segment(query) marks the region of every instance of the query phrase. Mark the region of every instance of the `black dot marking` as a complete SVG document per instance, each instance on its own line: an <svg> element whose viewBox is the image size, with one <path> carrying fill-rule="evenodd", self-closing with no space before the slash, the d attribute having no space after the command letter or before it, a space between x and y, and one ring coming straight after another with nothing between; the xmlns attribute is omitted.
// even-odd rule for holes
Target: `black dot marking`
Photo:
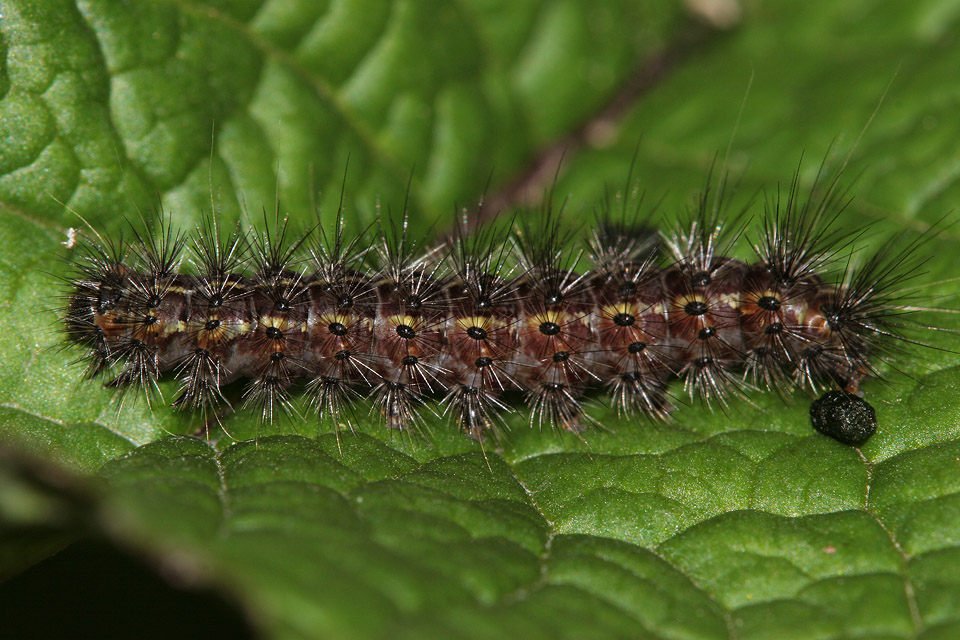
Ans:
<svg viewBox="0 0 960 640"><path fill-rule="evenodd" d="M561 329L559 325L553 322L544 322L539 325L539 331L543 334L549 336L555 335L559 333Z"/></svg>
<svg viewBox="0 0 960 640"><path fill-rule="evenodd" d="M395 330L397 335L404 339L408 340L412 339L416 337L416 331L409 326L404 324L399 324Z"/></svg>
<svg viewBox="0 0 960 640"><path fill-rule="evenodd" d="M636 322L636 318L632 315L627 313L618 313L613 317L613 321L617 326L624 327L628 327L632 325Z"/></svg>
<svg viewBox="0 0 960 640"><path fill-rule="evenodd" d="M473 326L468 328L466 332L469 337L476 340L485 340L487 337L487 332L482 328L477 326Z"/></svg>
<svg viewBox="0 0 960 640"><path fill-rule="evenodd" d="M267 337L273 340L278 340L283 338L283 332L278 328L274 326L269 326L271 327L266 328L265 333Z"/></svg>
<svg viewBox="0 0 960 640"><path fill-rule="evenodd" d="M123 297L122 292L117 288L107 283L102 283L99 291L97 307L99 311L107 311L113 309L116 305Z"/></svg>
<svg viewBox="0 0 960 640"><path fill-rule="evenodd" d="M823 350L822 346L818 344L813 344L802 352L802 356L806 359L814 359L818 357L822 354Z"/></svg>
<svg viewBox="0 0 960 640"><path fill-rule="evenodd" d="M334 322L329 324L328 329L331 333L337 336L342 336L347 335L348 331L346 327L342 323L338 322Z"/></svg>
<svg viewBox="0 0 960 640"><path fill-rule="evenodd" d="M698 339L703 340L707 340L713 338L716 334L716 330L712 327L708 326L700 329L698 333Z"/></svg>
<svg viewBox="0 0 960 640"><path fill-rule="evenodd" d="M143 324L147 326L150 326L158 322L158 318L153 315L149 315L144 317Z"/></svg>
<svg viewBox="0 0 960 640"><path fill-rule="evenodd" d="M337 302L337 306L340 308L351 308L354 304L354 300L352 296L344 294L338 297Z"/></svg>
<svg viewBox="0 0 960 640"><path fill-rule="evenodd" d="M492 358L484 356L476 359L475 362L475 366L478 368L482 368L490 366L493 362Z"/></svg>
<svg viewBox="0 0 960 640"><path fill-rule="evenodd" d="M637 341L632 343L628 345L628 352L632 354L638 354L644 351L647 345L645 343Z"/></svg>
<svg viewBox="0 0 960 640"><path fill-rule="evenodd" d="M561 383L544 383L541 385L544 390L552 392L561 391L564 389L564 385Z"/></svg>
<svg viewBox="0 0 960 640"><path fill-rule="evenodd" d="M223 305L224 299L222 295L216 294L209 299L208 303L209 307L213 308L217 308Z"/></svg>
<svg viewBox="0 0 960 640"><path fill-rule="evenodd" d="M709 272L701 271L692 275L690 279L690 286L697 288L702 288L707 286L712 283L712 278Z"/></svg>
<svg viewBox="0 0 960 640"><path fill-rule="evenodd" d="M158 295L155 295L147 300L146 304L148 308L156 308L160 306L162 302L162 298Z"/></svg>
<svg viewBox="0 0 960 640"><path fill-rule="evenodd" d="M627 299L632 297L636 294L637 290L637 285L632 282L626 282L619 286L617 294L620 299Z"/></svg>
<svg viewBox="0 0 960 640"><path fill-rule="evenodd" d="M711 366L713 362L712 358L708 356L704 356L694 360L694 364L699 368L705 368Z"/></svg>
<svg viewBox="0 0 960 640"><path fill-rule="evenodd" d="M472 386L468 385L461 385L461 394L468 396L474 396L478 395L478 389Z"/></svg>
<svg viewBox="0 0 960 640"><path fill-rule="evenodd" d="M419 310L423 305L422 299L418 296L413 295L407 298L405 306L408 310Z"/></svg>
<svg viewBox="0 0 960 640"><path fill-rule="evenodd" d="M490 298L486 296L481 296L476 300L474 305L476 309L481 310L489 310L492 306L492 302Z"/></svg>
<svg viewBox="0 0 960 640"><path fill-rule="evenodd" d="M210 353L207 349L201 348L197 348L194 353L198 356L201 357L209 357Z"/></svg>
<svg viewBox="0 0 960 640"><path fill-rule="evenodd" d="M334 358L339 361L343 361L349 359L351 356L351 352L348 350L340 350L335 353Z"/></svg>
<svg viewBox="0 0 960 640"><path fill-rule="evenodd" d="M284 359L285 355L283 352L275 352L271 354L271 361L276 362L278 362Z"/></svg>
<svg viewBox="0 0 960 640"><path fill-rule="evenodd" d="M692 316L699 316L704 314L708 311L708 307L705 302L698 300L694 300L685 304L684 309L685 314Z"/></svg>
<svg viewBox="0 0 960 640"><path fill-rule="evenodd" d="M558 351L554 353L552 358L555 363L560 363L565 361L569 359L570 353L566 351Z"/></svg>
<svg viewBox="0 0 960 640"><path fill-rule="evenodd" d="M620 373L620 378L623 382L632 383L640 381L640 375L636 372L626 372L621 374Z"/></svg>
<svg viewBox="0 0 960 640"><path fill-rule="evenodd" d="M418 364L418 356L408 355L402 358L401 363L404 366L414 366Z"/></svg>
<svg viewBox="0 0 960 640"><path fill-rule="evenodd" d="M826 393L811 404L810 413L812 425L819 432L846 444L856 446L865 442L876 431L877 422L874 408L860 397L843 390L834 390Z"/></svg>
<svg viewBox="0 0 960 640"><path fill-rule="evenodd" d="M558 305L563 302L564 298L563 294L557 290L551 290L545 294L544 301L547 306L554 306Z"/></svg>
<svg viewBox="0 0 960 640"><path fill-rule="evenodd" d="M780 309L782 303L779 299L773 296L762 296L757 302L757 306L766 311L776 311Z"/></svg>
<svg viewBox="0 0 960 640"><path fill-rule="evenodd" d="M821 305L820 311L825 317L829 326L832 331L839 331L843 326L843 321L840 315L832 304Z"/></svg>
<svg viewBox="0 0 960 640"><path fill-rule="evenodd" d="M221 325L221 321L218 319L210 319L205 322L204 328L208 331L212 331L217 329Z"/></svg>
<svg viewBox="0 0 960 640"><path fill-rule="evenodd" d="M797 278L786 274L780 274L776 277L775 281L777 285L781 290L788 289L794 286L797 282Z"/></svg>
<svg viewBox="0 0 960 640"><path fill-rule="evenodd" d="M784 327L782 323L772 323L766 327L764 331L766 335L776 335L782 332Z"/></svg>
<svg viewBox="0 0 960 640"><path fill-rule="evenodd" d="M264 280L272 279L276 278L282 274L283 265L277 264L271 264L264 267L261 273Z"/></svg>

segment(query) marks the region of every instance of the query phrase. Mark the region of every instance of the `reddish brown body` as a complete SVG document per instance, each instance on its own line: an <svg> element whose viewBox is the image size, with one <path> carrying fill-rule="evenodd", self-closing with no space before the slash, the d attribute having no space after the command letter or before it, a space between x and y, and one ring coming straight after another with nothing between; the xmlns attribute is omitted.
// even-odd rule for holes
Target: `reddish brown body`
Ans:
<svg viewBox="0 0 960 640"><path fill-rule="evenodd" d="M863 372L850 371L844 358L834 356L839 345L822 310L837 294L817 281L780 287L762 267L724 259L707 276L676 265L664 271L648 264L626 264L619 271L599 270L582 275L561 271L558 276L569 284L564 291L546 291L538 273L528 273L514 281L501 282L498 300L490 301L456 276L436 278L420 273L413 288L409 282L353 271L343 276L347 284L289 272L266 283L238 275L229 278L228 296L211 296L198 276L172 275L161 286L156 306L143 303L136 271L124 270L118 280L81 283L72 299L68 322L73 335L96 336L95 348L104 365L124 365L117 384L143 379L144 373L130 368L147 366L149 379L172 370L184 381L180 405L203 408L218 398L223 385L246 378L248 396L270 392L264 415L295 381L304 381L317 396L316 406L336 408L330 392L372 390L389 427L404 428L415 418L415 404L425 396L446 394L446 406L476 438L505 410L500 394L511 389L527 392L534 419L574 431L582 427L579 397L592 387L608 387L619 409L663 415L668 409L663 386L674 375L707 400L725 402L728 378L745 367L769 377L795 377L797 382L816 386L832 379L855 387Z"/></svg>

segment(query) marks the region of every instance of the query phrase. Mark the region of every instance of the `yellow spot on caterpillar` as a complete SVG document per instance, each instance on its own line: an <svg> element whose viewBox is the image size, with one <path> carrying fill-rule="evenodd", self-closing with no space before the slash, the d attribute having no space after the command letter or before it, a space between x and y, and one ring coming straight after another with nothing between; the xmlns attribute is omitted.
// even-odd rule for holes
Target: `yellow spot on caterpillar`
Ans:
<svg viewBox="0 0 960 640"><path fill-rule="evenodd" d="M402 315L392 315L387 318L387 323L392 327L404 325L411 327L415 327L419 321L415 318L406 314Z"/></svg>
<svg viewBox="0 0 960 640"><path fill-rule="evenodd" d="M348 328L358 321L355 315L343 313L325 313L318 316L316 322L322 326L328 326L335 323L339 323Z"/></svg>
<svg viewBox="0 0 960 640"><path fill-rule="evenodd" d="M702 294L696 293L677 296L674 300L674 305L678 308L682 309L691 303L706 303L706 298Z"/></svg>
<svg viewBox="0 0 960 640"><path fill-rule="evenodd" d="M488 316L467 316L456 318L456 326L458 330L466 331L473 327L478 327L488 332L492 331L503 326L504 322Z"/></svg>
<svg viewBox="0 0 960 640"><path fill-rule="evenodd" d="M635 310L632 304L623 302L602 307L602 313L605 317L612 318L620 314L624 314L636 316Z"/></svg>
<svg viewBox="0 0 960 640"><path fill-rule="evenodd" d="M539 331L542 325L548 323L552 323L562 327L571 323L576 319L572 314L562 310L547 310L529 317L526 324L532 329Z"/></svg>

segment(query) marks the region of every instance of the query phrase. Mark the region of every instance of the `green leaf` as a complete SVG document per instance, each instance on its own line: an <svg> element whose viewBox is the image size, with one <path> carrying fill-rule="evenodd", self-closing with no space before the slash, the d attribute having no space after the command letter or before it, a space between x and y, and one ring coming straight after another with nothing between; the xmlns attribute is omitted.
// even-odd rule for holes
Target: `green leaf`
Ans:
<svg viewBox="0 0 960 640"><path fill-rule="evenodd" d="M234 600L265 637L531 638L952 638L960 635L960 340L957 314L926 312L925 346L905 344L865 390L878 415L880 430L860 451L812 432L805 398L754 393L725 412L681 404L667 425L624 419L598 403L589 412L603 428L575 436L531 430L521 410L500 447L470 442L442 419L428 419L425 434L388 433L360 409L357 433L326 433L311 418L263 426L248 411L225 417L219 440L196 439L197 419L160 405L118 400L97 382L84 380L76 346L62 346L57 307L69 258L68 226L87 234L83 220L110 236L160 204L179 226L192 227L211 207L253 226L276 207L304 228L336 214L346 165L347 215L357 227L376 218L378 200L397 217L409 187L410 225L419 236L444 226L454 209L477 201L488 183L492 201L516 204L516 179L527 197L549 189L552 172L527 170L569 146L555 196L571 222L585 219L607 185L622 185L636 148L635 172L667 227L689 205L712 163L739 179L739 199L788 182L796 169L809 187L825 155L832 170L845 163L856 196L837 221L844 229L869 225L868 249L887 237L916 238L960 202L955 30L960 14L950 1L749 3L737 28L722 33L684 13L677 3L436 1L131 3L4 0L0 34L0 449L0 555L0 575L10 575L80 535L95 535L137 552L179 583L212 586ZM930 255L919 289L933 307L956 308L957 225L936 232L921 248Z"/></svg>

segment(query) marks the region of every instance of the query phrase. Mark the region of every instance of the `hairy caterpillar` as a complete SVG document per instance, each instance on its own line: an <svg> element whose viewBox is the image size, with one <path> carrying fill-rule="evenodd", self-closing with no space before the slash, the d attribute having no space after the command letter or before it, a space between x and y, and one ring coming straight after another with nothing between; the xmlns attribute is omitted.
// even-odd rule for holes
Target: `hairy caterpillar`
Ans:
<svg viewBox="0 0 960 640"><path fill-rule="evenodd" d="M513 407L503 394L521 391L530 410L530 424L578 431L586 425L581 400L591 388L604 388L620 414L667 418L671 407L667 383L679 377L689 397L723 408L747 388L760 386L783 393L799 388L815 393L837 388L856 394L863 379L880 375L875 364L896 354L908 310L903 284L917 276L924 259L916 257L924 236L899 247L889 242L853 267L857 233L841 233L834 222L847 203L834 181L801 194L798 171L786 193L763 202L764 218L750 263L729 255L744 233L740 215L726 221L726 181L705 188L682 226L661 235L654 233L624 195L620 209L606 199L587 242L579 248L562 225L562 212L547 210L539 226L527 222L501 232L460 223L449 240L430 247L410 240L404 224L349 239L339 216L336 228L291 238L284 221L263 232L222 231L212 218L191 236L175 232L160 218L152 232L134 232L131 240L82 239L63 312L69 338L85 346L89 377L110 373L110 386L152 395L160 376L172 372L181 385L173 406L216 416L229 405L223 387L243 379L242 403L270 422L278 409L293 410L291 386L303 382L306 398L322 419L349 424L346 409L365 393L390 429L411 428L426 397L442 397L443 412L476 440L496 431Z"/></svg>

